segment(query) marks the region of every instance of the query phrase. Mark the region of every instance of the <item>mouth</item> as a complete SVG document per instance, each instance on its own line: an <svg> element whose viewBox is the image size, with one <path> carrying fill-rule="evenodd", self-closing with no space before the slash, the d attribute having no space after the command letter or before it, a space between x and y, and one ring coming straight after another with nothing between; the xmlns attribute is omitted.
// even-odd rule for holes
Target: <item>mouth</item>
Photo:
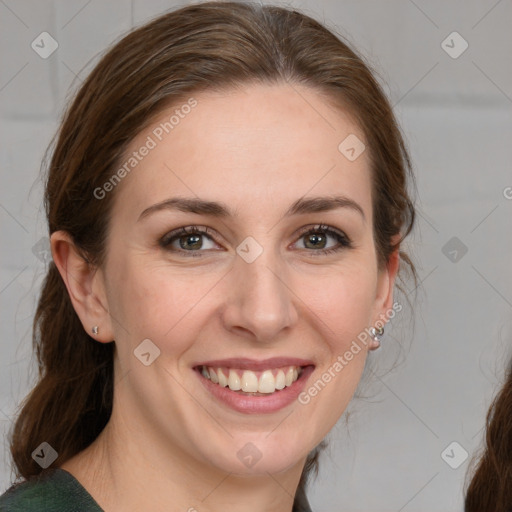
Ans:
<svg viewBox="0 0 512 512"><path fill-rule="evenodd" d="M214 367L202 365L197 368L203 377L210 380L212 383L224 388L228 388L232 391L247 395L256 396L263 396L280 391L290 386L299 379L303 371L303 367L294 365L286 366L258 371L246 369L222 367Z"/></svg>
<svg viewBox="0 0 512 512"><path fill-rule="evenodd" d="M219 400L240 412L251 413L273 412L293 403L304 386L308 378L314 370L315 366L311 361L293 358L274 358L263 361L244 359L234 359L203 362L193 367L206 389Z"/></svg>

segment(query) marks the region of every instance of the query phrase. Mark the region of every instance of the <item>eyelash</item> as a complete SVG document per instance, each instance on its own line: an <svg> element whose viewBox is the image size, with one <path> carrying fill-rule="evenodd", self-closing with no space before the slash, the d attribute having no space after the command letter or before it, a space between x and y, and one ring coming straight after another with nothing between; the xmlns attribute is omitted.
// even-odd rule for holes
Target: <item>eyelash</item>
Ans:
<svg viewBox="0 0 512 512"><path fill-rule="evenodd" d="M322 223L305 229L299 233L298 239L307 235L321 232L329 235L333 237L338 241L339 245L331 248L315 250L313 249L302 249L311 252L313 256L325 255L340 251L344 249L349 249L353 247L351 240L342 232ZM168 233L159 240L159 245L166 250L173 252L186 253L187 257L202 257L201 250L195 251L185 251L181 249L170 249L169 247L172 242L182 236L195 234L207 236L214 241L213 233L208 227L202 226L188 226L179 228Z"/></svg>

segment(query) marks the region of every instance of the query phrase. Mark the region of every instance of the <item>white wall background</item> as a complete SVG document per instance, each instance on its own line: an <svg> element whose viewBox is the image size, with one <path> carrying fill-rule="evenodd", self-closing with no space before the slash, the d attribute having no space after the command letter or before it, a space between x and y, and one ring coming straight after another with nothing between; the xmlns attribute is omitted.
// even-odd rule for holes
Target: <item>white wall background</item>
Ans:
<svg viewBox="0 0 512 512"><path fill-rule="evenodd" d="M349 39L380 71L405 132L416 168L419 193L419 215L413 253L422 281L422 291L416 303L416 327L413 332L406 321L397 332L389 331L379 355L375 355L376 368L399 341L407 346L405 362L371 383L372 399L353 401L348 429L340 423L330 437L330 448L323 457L321 471L309 494L315 512L445 512L462 511L462 491L469 460L462 462L463 449L473 456L481 442L484 414L502 378L512 342L512 231L512 133L512 2L508 0L432 0L319 0L288 3L321 20ZM66 98L87 73L87 62L131 27L177 4L163 0L67 0L0 0L0 220L1 224L0 307L0 420L3 438L7 432L16 406L29 389L35 374L31 361L30 329L35 303L45 264L35 244L46 234L38 173L43 152L54 132ZM60 46L48 59L41 59L30 44L43 31L49 32ZM452 58L441 45L454 30L470 45L458 58ZM11 482L7 444L4 438L0 478L1 493ZM444 47L454 54L462 49L463 40L450 37ZM461 446L450 452L453 470L440 455L454 440ZM454 252L463 243L468 253Z"/></svg>

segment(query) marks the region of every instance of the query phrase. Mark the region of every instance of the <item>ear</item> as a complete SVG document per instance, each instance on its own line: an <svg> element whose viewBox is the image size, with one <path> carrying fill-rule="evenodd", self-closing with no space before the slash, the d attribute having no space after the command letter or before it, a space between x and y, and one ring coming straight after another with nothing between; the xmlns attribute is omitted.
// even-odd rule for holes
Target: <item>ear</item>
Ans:
<svg viewBox="0 0 512 512"><path fill-rule="evenodd" d="M106 343L113 341L113 333L109 311L105 285L102 272L96 267L87 262L75 245L70 235L65 231L56 231L51 236L50 240L53 259L65 284L73 306L87 334L100 342ZM98 326L98 333L94 334L92 330L92 326Z"/></svg>
<svg viewBox="0 0 512 512"><path fill-rule="evenodd" d="M398 246L390 255L384 268L380 269L378 273L377 288L373 326L377 323L385 324L389 315L387 313L392 308L393 302L393 296L394 286L400 263L399 248ZM397 243L400 239L400 235L395 235L392 239L393 244Z"/></svg>

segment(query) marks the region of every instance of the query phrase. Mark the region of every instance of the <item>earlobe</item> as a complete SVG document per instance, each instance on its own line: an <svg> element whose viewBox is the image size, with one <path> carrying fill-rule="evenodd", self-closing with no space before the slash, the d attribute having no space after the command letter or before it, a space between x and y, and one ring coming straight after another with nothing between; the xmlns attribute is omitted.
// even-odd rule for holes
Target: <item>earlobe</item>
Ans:
<svg viewBox="0 0 512 512"><path fill-rule="evenodd" d="M394 310L393 303L393 293L395 280L399 269L400 257L398 246L393 253L389 256L385 269L379 271L373 323L369 330L372 341L369 346L369 350L375 350L379 348L381 344L381 339L384 334L386 323L395 315L390 312Z"/></svg>
<svg viewBox="0 0 512 512"><path fill-rule="evenodd" d="M385 268L380 273L378 287L377 303L376 306L379 313L379 320L381 320L392 307L393 303L393 294L395 281L397 276L400 264L400 251L398 246L389 257ZM393 239L396 240L397 236Z"/></svg>
<svg viewBox="0 0 512 512"><path fill-rule="evenodd" d="M65 284L73 306L86 332L100 342L109 342L114 339L111 324L107 299L101 273L97 272L97 268L92 265L84 258L68 233L64 231L56 231L51 236L51 247L53 259Z"/></svg>

